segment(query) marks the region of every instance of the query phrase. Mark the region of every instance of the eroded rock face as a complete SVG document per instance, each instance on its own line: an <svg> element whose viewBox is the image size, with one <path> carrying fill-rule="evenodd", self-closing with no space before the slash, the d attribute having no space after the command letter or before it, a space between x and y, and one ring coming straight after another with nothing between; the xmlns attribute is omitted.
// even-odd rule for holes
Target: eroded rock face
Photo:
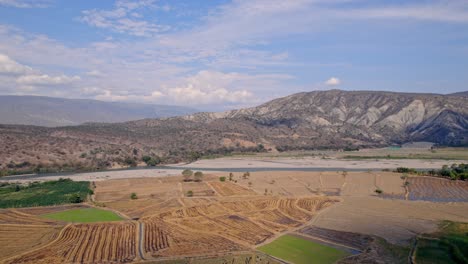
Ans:
<svg viewBox="0 0 468 264"><path fill-rule="evenodd" d="M337 90L300 93L277 99L256 107L215 114L207 113L201 113L185 117L189 120L195 120L209 124L217 120L224 119L247 120L259 125L278 128L285 127L296 130L303 130L306 137L315 133L326 132L328 137L350 138L368 143L386 143L416 140L430 140L437 143L454 145L467 144L467 134L468 98L463 96L428 94L415 94L384 92L362 91L349 92ZM268 131L263 138L268 138ZM321 142L317 138L316 143Z"/></svg>

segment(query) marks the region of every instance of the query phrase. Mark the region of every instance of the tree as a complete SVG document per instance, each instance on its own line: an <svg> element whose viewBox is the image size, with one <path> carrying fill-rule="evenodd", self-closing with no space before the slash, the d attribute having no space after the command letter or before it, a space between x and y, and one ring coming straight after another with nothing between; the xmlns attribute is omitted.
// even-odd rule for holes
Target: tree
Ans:
<svg viewBox="0 0 468 264"><path fill-rule="evenodd" d="M234 176L235 175L231 172L230 174L229 172L229 181L232 181Z"/></svg>
<svg viewBox="0 0 468 264"><path fill-rule="evenodd" d="M187 191L187 197L193 197L193 192L194 191L191 190Z"/></svg>
<svg viewBox="0 0 468 264"><path fill-rule="evenodd" d="M219 179L221 182L225 182L226 181L226 177L222 176L220 177L219 178Z"/></svg>
<svg viewBox="0 0 468 264"><path fill-rule="evenodd" d="M196 171L194 175L196 183L197 182L201 182L204 175L203 174L201 171Z"/></svg>
<svg viewBox="0 0 468 264"><path fill-rule="evenodd" d="M160 157L156 156L152 157L148 156L143 156L142 159L147 165L148 166L154 166L159 165L157 164L161 163L161 161Z"/></svg>
<svg viewBox="0 0 468 264"><path fill-rule="evenodd" d="M20 186L19 185L15 185L15 192L19 192L20 190Z"/></svg>
<svg viewBox="0 0 468 264"><path fill-rule="evenodd" d="M193 174L193 171L189 169L185 169L182 173L183 177L184 177L184 181L190 181Z"/></svg>
<svg viewBox="0 0 468 264"><path fill-rule="evenodd" d="M129 197L133 200L139 199L138 198L138 197L136 193L134 192L130 194L132 195Z"/></svg>
<svg viewBox="0 0 468 264"><path fill-rule="evenodd" d="M377 194L381 194L384 192L380 189L376 189L375 191Z"/></svg>
<svg viewBox="0 0 468 264"><path fill-rule="evenodd" d="M250 173L249 172L245 172L243 175L243 179L246 179L250 177Z"/></svg>

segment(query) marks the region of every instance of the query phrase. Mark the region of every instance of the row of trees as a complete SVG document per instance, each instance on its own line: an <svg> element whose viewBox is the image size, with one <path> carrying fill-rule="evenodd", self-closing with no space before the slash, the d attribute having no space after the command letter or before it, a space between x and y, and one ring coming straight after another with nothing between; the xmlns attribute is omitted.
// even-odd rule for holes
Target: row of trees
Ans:
<svg viewBox="0 0 468 264"><path fill-rule="evenodd" d="M462 164L452 164L451 166L445 165L440 169L435 171L434 169L427 171L418 171L412 168L400 167L395 170L395 172L401 173L421 175L428 175L438 177L448 178L454 180L468 180L468 164L460 163Z"/></svg>
<svg viewBox="0 0 468 264"><path fill-rule="evenodd" d="M196 182L201 182L203 179L204 174L200 171L195 172L195 174L192 170L188 169L185 169L182 173L182 175L184 179L185 182L195 181Z"/></svg>

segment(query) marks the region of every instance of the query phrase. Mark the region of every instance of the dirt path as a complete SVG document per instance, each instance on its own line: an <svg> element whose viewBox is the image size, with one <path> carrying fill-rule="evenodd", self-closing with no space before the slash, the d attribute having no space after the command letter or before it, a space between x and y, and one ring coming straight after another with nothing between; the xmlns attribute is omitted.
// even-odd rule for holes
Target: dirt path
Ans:
<svg viewBox="0 0 468 264"><path fill-rule="evenodd" d="M138 237L137 244L138 248L139 256L141 260L145 260L144 251L144 223L142 222L138 222Z"/></svg>

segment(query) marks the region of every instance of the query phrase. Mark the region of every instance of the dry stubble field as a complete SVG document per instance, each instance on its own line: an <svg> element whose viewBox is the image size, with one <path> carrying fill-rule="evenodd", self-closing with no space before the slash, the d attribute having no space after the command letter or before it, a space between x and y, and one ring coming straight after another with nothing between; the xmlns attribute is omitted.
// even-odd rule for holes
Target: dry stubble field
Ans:
<svg viewBox="0 0 468 264"><path fill-rule="evenodd" d="M217 178L226 174L206 175L203 182L183 182L181 177L121 179L96 182L95 197L96 204L119 212L129 220L110 223L72 224L43 219L38 215L67 209L67 206L39 208L2 210L0 214L0 231L2 235L0 242L0 262L11 263L104 263L154 261L169 261L183 257L197 257L249 252L283 234L307 227L322 228L380 236L394 243L406 243L415 234L434 231L438 220L466 221L468 217L467 188L466 183L454 182L432 178L410 178L409 188L405 188L399 174L384 172L254 172L248 178L236 173L232 182L220 182ZM385 191L380 197L374 192L377 188ZM130 199L131 193L137 193L138 199ZM187 197L187 191L193 191L193 197ZM456 202L445 203L449 197Z"/></svg>

